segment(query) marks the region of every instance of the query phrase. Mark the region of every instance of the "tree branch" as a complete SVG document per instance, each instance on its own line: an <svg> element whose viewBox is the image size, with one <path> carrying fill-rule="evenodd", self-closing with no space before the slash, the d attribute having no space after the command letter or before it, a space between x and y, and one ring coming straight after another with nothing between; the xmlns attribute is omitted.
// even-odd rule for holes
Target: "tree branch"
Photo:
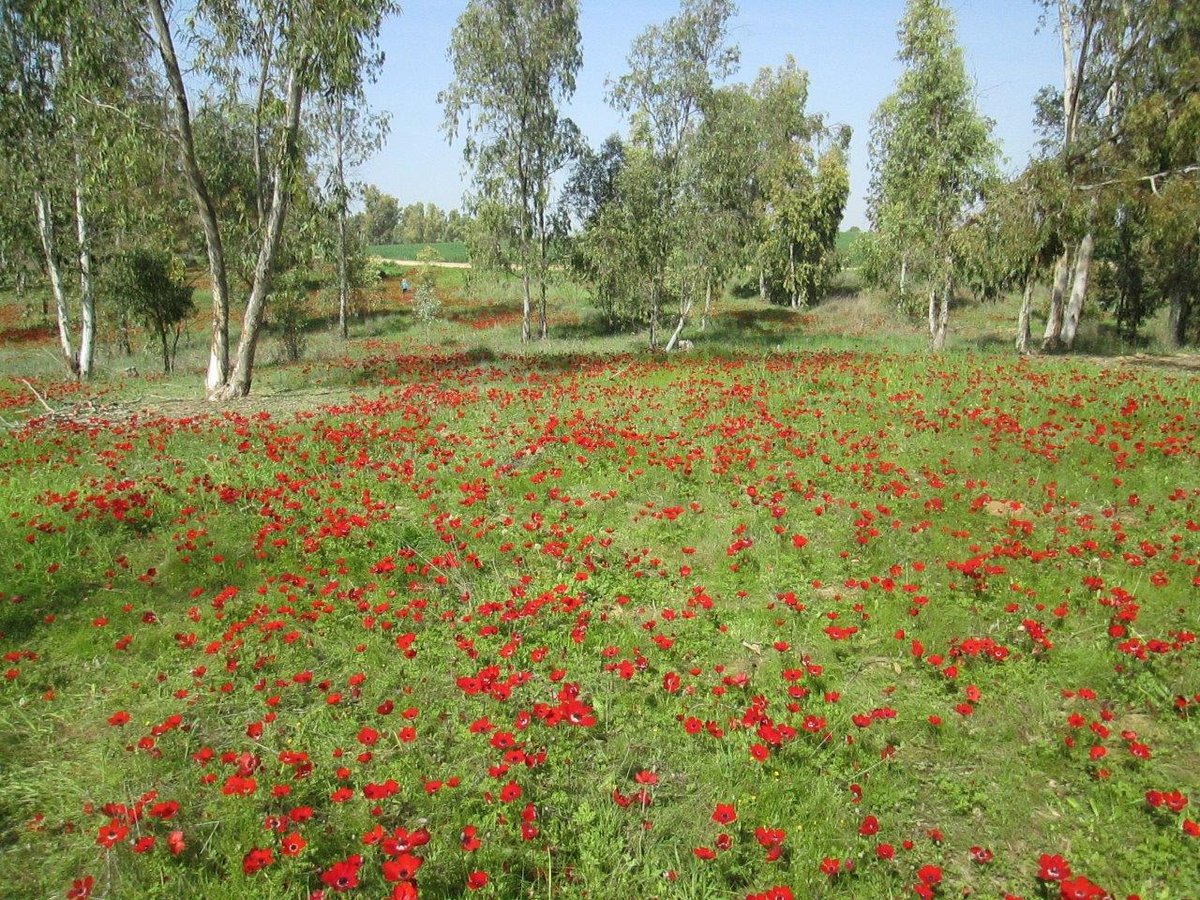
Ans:
<svg viewBox="0 0 1200 900"><path fill-rule="evenodd" d="M1121 177L1088 184L1076 185L1076 190L1094 190L1107 186L1149 181L1153 192L1158 195L1157 180L1175 175L1184 175L1200 171L1200 164L1193 164L1181 168L1168 170L1146 175Z"/></svg>

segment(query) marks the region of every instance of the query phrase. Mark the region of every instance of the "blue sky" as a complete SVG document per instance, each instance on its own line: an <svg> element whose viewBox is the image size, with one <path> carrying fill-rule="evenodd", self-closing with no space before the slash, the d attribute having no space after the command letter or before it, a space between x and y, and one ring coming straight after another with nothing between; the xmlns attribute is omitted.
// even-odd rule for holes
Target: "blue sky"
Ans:
<svg viewBox="0 0 1200 900"><path fill-rule="evenodd" d="M741 67L732 80L750 82L762 66L779 66L789 52L810 75L809 111L825 113L830 122L849 124L854 133L851 149L851 195L843 227L866 226L865 197L868 181L868 126L873 109L893 89L898 72L896 28L904 8L903 0L742 0L730 34L741 50ZM409 0L402 14L386 23L381 41L387 57L381 74L367 94L373 107L391 113L391 132L387 145L358 171L356 177L398 197L401 203L433 202L444 208L458 207L470 176L463 172L461 143L449 146L440 128L442 113L436 97L454 75L446 56L450 34L466 0ZM1056 35L1049 29L1038 30L1040 5L1031 0L951 0L969 75L975 80L980 111L992 119L1010 169L1020 170L1037 140L1032 127L1032 100L1041 86L1061 82L1061 57ZM622 74L631 40L648 25L665 20L679 8L676 0L580 0L584 59L576 93L567 111L594 145L614 131L625 133L625 122L605 102L605 82Z"/></svg>

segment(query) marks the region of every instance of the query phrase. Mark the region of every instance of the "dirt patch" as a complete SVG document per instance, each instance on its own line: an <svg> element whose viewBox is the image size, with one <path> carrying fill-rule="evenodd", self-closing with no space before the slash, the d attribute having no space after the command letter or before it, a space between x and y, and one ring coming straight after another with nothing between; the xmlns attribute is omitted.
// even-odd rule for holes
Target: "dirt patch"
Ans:
<svg viewBox="0 0 1200 900"><path fill-rule="evenodd" d="M982 510L987 514L995 517L1008 518L1024 511L1024 505L1016 501L990 500L983 505Z"/></svg>
<svg viewBox="0 0 1200 900"><path fill-rule="evenodd" d="M1130 356L1104 357L1093 357L1099 361L1138 367L1151 368L1200 374L1200 354L1181 354L1169 356L1159 356L1143 354L1138 354Z"/></svg>

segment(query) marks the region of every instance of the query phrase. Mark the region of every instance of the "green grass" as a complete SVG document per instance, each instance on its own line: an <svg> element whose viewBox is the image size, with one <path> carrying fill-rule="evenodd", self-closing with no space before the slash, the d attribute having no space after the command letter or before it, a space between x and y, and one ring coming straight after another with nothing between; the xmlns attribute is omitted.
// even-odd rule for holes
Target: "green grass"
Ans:
<svg viewBox="0 0 1200 900"><path fill-rule="evenodd" d="M45 343L0 347L4 372L26 374L54 405L123 403L75 421L6 430L0 438L0 655L0 876L23 896L56 896L90 874L98 897L307 897L337 862L361 855L359 897L390 891L376 829L429 830L417 879L423 897L462 897L470 872L488 872L484 897L742 897L787 884L797 897L910 897L923 866L939 867L941 896L1059 896L1037 879L1041 854L1057 854L1115 896L1185 897L1200 880L1195 819L1200 680L1195 599L1200 553L1196 375L1107 359L1015 358L1006 342L1015 304L956 304L949 353L929 357L921 325L849 287L813 310L794 312L726 296L691 354L650 355L643 335L607 332L577 285L552 286L549 341L519 343L520 282L450 268L436 272L444 320L423 328L388 278L341 342L317 297L307 359L284 365L267 330L250 399L216 408L199 399L205 344L199 320L175 377L126 376L126 359L103 353L97 383L80 391L57 378ZM40 413L26 387L10 377L0 389L0 413L15 425ZM1181 790L1191 801L1179 814L1147 804L1147 792ZM787 833L775 862L754 835L760 825ZM96 842L111 821L130 830L107 851ZM273 853L261 872L244 871L252 848ZM1103 347L1103 322L1087 326L1084 348ZM282 854L289 834L307 842L295 858ZM735 806L736 822L713 821L722 804ZM468 825L482 845L464 850Z"/></svg>

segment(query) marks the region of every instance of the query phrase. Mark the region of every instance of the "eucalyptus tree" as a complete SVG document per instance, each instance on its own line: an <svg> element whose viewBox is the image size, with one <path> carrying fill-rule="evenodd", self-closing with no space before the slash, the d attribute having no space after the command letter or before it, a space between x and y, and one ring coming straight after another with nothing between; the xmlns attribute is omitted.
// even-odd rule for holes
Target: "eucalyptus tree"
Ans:
<svg viewBox="0 0 1200 900"><path fill-rule="evenodd" d="M991 123L977 112L964 65L962 50L956 42L952 14L937 0L910 0L899 28L900 50L897 58L905 65L895 92L884 101L873 119L872 181L868 212L876 229L891 235L895 243L910 243L928 259L930 265L928 316L932 350L943 348L957 269L952 238L980 197L983 185L994 170L998 152L991 136Z"/></svg>
<svg viewBox="0 0 1200 900"><path fill-rule="evenodd" d="M1134 268L1144 274L1142 296L1124 312L1142 317L1162 302L1168 306L1168 341L1178 347L1196 336L1200 307L1200 92L1197 88L1197 74L1200 63L1200 10L1195 5L1146 0L1129 0L1124 11L1126 32L1108 41L1125 48L1126 56L1110 66L1109 112L1112 120L1108 139L1097 152L1101 178L1084 190L1098 190L1113 209L1118 232L1129 231L1128 246L1120 256L1133 257ZM1124 268L1122 258L1116 258L1116 269Z"/></svg>
<svg viewBox="0 0 1200 900"><path fill-rule="evenodd" d="M476 189L492 212L484 221L504 220L493 207L510 207L515 225L515 241L523 292L522 343L531 339L533 306L532 281L537 280L539 295L539 334L546 337L546 291L552 223L550 213L554 174L567 163L577 139L575 126L560 114L560 106L572 96L582 59L578 0L470 0L454 28L448 53L455 73L453 82L438 96L444 107L444 130L452 142L462 126L467 132L463 157L475 170Z"/></svg>
<svg viewBox="0 0 1200 900"><path fill-rule="evenodd" d="M396 229L400 220L400 208L397 198L382 191L374 185L367 184L362 190L363 210L361 214L361 223L367 243L373 245L389 244L395 242Z"/></svg>
<svg viewBox="0 0 1200 900"><path fill-rule="evenodd" d="M376 43L383 19L398 7L390 0L201 0L190 10L186 27L200 49L198 60L206 78L234 96L248 98L253 112L253 155L256 185L254 210L258 250L235 357L230 368L228 328L230 302L227 259L221 223L197 149L191 101L165 0L144 0L150 24L144 28L157 49L168 87L181 163L205 236L212 287L212 335L206 384L210 399L230 399L250 393L255 353L302 152L300 132L303 103L311 93L345 91L356 85L383 62Z"/></svg>
<svg viewBox="0 0 1200 900"><path fill-rule="evenodd" d="M653 188L653 202L648 205L649 219L630 223L639 226L644 233L650 270L648 274L649 300L648 320L650 346L657 350L663 294L671 280L679 292L681 309L688 303L681 293L695 282L670 277L672 260L688 247L687 218L681 215L689 185L684 176L685 159L716 85L735 71L740 51L728 42L729 22L736 10L733 0L683 0L678 13L661 25L650 26L634 40L627 61L630 70L611 85L610 102L633 119L630 146L640 149L639 164L657 170L648 183L644 177L638 183L640 188Z"/></svg>
<svg viewBox="0 0 1200 900"><path fill-rule="evenodd" d="M1019 177L1006 181L995 179L985 187L984 204L955 235L956 255L960 260L964 279L982 300L996 300L1004 291L1019 290L1023 294L1016 325L1015 348L1023 356L1031 351L1032 294L1036 283L1049 271L1062 249L1060 225L1063 220L1063 207L1069 203L1068 191L1058 167L1052 162L1034 160Z"/></svg>
<svg viewBox="0 0 1200 900"><path fill-rule="evenodd" d="M347 176L347 171L360 165L382 146L388 130L388 116L370 113L360 84L352 82L344 86L335 85L330 93L319 97L311 118L312 130L317 137L317 164L324 174L323 194L334 221L334 249L339 333L343 340L348 338L348 315L353 276L351 258L358 255L351 252L352 234L350 229L349 204L357 189Z"/></svg>
<svg viewBox="0 0 1200 900"><path fill-rule="evenodd" d="M760 127L757 101L743 84L715 89L706 105L704 117L686 157L685 178L690 187L684 203L684 225L693 238L685 244L693 289L681 291L679 316L665 349L672 350L689 318L702 286L704 302L699 327L703 332L714 313L714 289L719 290L732 275L754 260L758 211Z"/></svg>
<svg viewBox="0 0 1200 900"><path fill-rule="evenodd" d="M807 112L808 77L789 55L783 67L761 70L751 92L757 102L758 170L756 178L759 212L759 234L757 252L760 274L760 295L783 296L794 309L816 302L836 264L835 242L849 192L848 149L850 134L848 127L829 128L821 115Z"/></svg>
<svg viewBox="0 0 1200 900"><path fill-rule="evenodd" d="M140 44L115 10L94 2L52 3L12 0L0 6L0 122L7 154L11 186L30 203L47 275L55 301L60 351L69 370L82 381L92 375L96 333L94 228L98 194L102 192L108 173L121 162L104 153L114 133L126 124L112 113L128 92ZM68 276L77 275L80 329L76 348L68 295ZM71 241L63 240L63 228L73 232Z"/></svg>

